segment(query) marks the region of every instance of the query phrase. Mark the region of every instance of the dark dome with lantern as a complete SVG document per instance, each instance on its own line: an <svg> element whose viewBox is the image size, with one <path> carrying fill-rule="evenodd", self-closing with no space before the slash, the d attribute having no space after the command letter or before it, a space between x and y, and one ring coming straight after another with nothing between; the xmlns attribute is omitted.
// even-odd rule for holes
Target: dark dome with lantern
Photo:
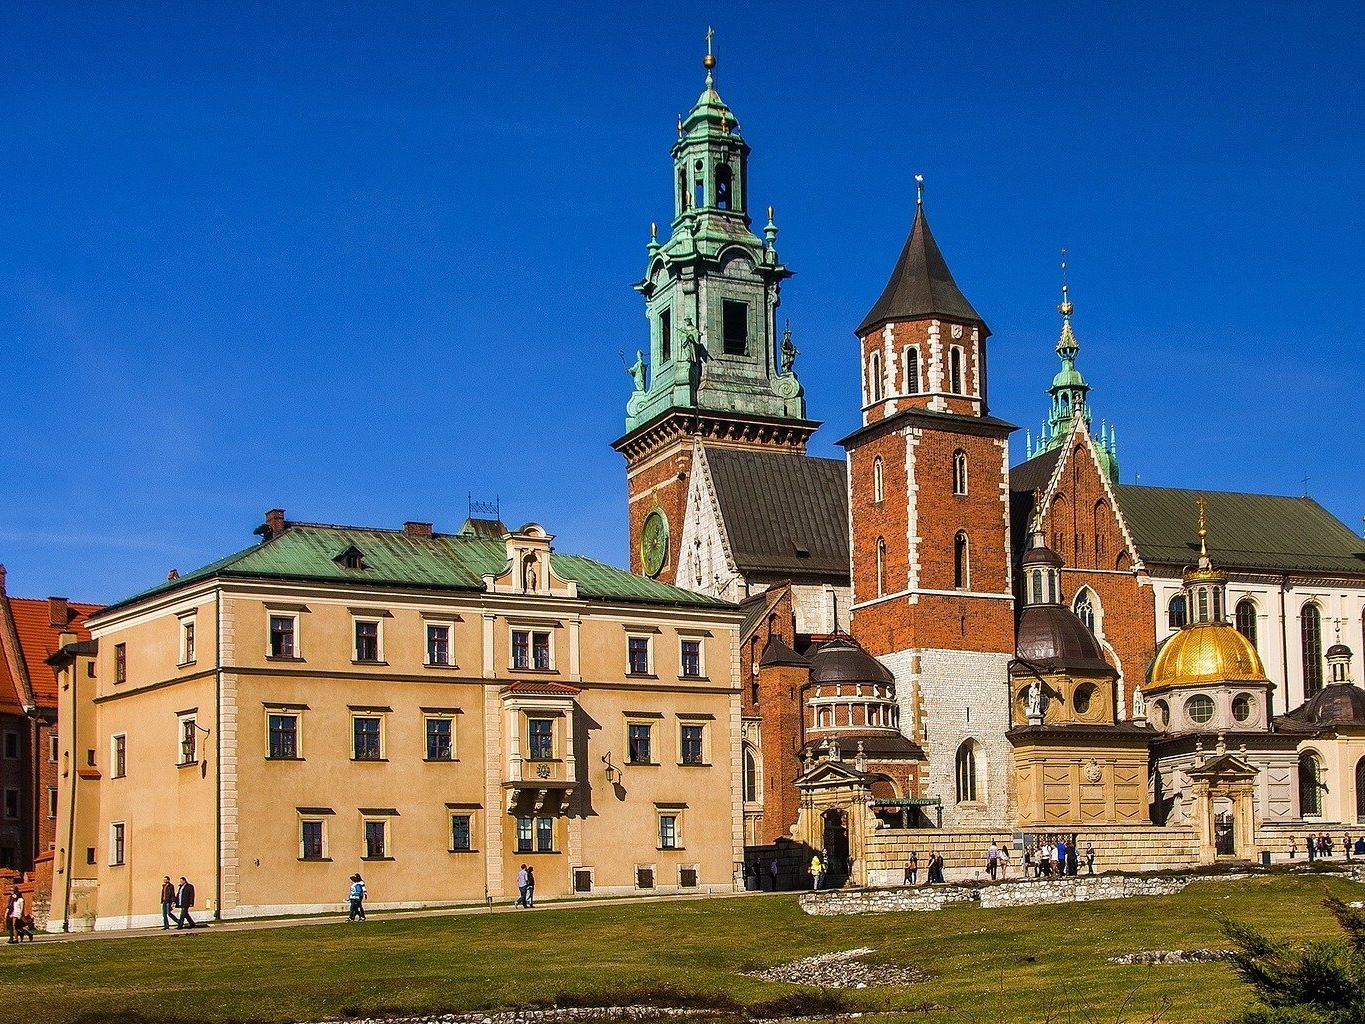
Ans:
<svg viewBox="0 0 1365 1024"><path fill-rule="evenodd" d="M1016 653L1020 663L1012 664L1010 670L1013 675L1031 675L1037 672L1066 672L1117 676L1115 670L1105 659L1098 642L1092 633L1070 608L1059 604L1026 605L1021 614L1017 630Z"/></svg>
<svg viewBox="0 0 1365 1024"><path fill-rule="evenodd" d="M1325 651L1325 658L1350 658L1352 653L1349 647L1340 643L1335 643Z"/></svg>
<svg viewBox="0 0 1365 1024"><path fill-rule="evenodd" d="M1325 687L1299 707L1282 717L1295 725L1315 728L1327 728L1343 726L1365 726L1365 690L1351 683L1333 683Z"/></svg>
<svg viewBox="0 0 1365 1024"><path fill-rule="evenodd" d="M894 674L865 651L852 637L840 636L825 643L816 649L808 656L811 668L809 679L812 684L861 683L875 683L885 685L895 685Z"/></svg>

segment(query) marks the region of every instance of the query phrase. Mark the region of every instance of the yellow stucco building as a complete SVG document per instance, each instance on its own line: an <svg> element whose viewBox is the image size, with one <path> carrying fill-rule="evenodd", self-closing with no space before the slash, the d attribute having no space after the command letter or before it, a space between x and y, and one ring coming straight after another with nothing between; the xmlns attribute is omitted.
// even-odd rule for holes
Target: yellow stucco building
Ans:
<svg viewBox="0 0 1365 1024"><path fill-rule="evenodd" d="M590 560L551 552L551 537L535 523L514 531L472 519L459 534L436 534L429 524L409 523L400 531L294 523L272 510L258 545L106 609L91 622L93 678L82 678L78 657L64 670L63 721L80 722L68 758L82 771L58 823L73 835L60 865L72 877L69 927L121 928L159 924L161 878L187 876L197 887L199 913L227 918L337 910L355 871L364 875L373 908L400 908L515 898L520 865L534 867L537 897L731 888L742 856L737 633L742 615L733 605L647 580ZM62 926L64 879L54 886L53 927Z"/></svg>

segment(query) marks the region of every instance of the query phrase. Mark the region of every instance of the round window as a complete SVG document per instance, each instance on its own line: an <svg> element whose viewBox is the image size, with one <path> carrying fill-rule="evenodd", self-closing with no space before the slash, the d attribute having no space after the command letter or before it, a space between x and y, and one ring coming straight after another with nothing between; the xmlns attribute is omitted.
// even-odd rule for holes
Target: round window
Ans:
<svg viewBox="0 0 1365 1024"><path fill-rule="evenodd" d="M1200 694L1190 698L1185 706L1186 712L1191 721L1197 724L1205 724L1212 719L1214 711L1214 702L1208 695Z"/></svg>
<svg viewBox="0 0 1365 1024"><path fill-rule="evenodd" d="M1093 697L1095 690L1093 686L1087 685L1082 685L1075 690L1073 697L1073 705L1074 709L1077 714L1084 715L1088 713L1091 707Z"/></svg>
<svg viewBox="0 0 1365 1024"><path fill-rule="evenodd" d="M1246 694L1240 694L1233 698L1231 707L1234 719L1239 722L1246 722L1251 718L1253 709L1252 700L1250 696Z"/></svg>

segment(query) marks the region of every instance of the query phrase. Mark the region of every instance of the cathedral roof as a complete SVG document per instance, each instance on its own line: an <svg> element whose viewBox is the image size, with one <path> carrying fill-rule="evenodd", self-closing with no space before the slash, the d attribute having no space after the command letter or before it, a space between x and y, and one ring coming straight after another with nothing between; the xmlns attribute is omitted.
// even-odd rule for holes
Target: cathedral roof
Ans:
<svg viewBox="0 0 1365 1024"><path fill-rule="evenodd" d="M838 637L824 644L811 653L809 660L811 666L810 683L827 684L848 682L860 683L894 684L895 678L891 671L869 654L851 637Z"/></svg>
<svg viewBox="0 0 1365 1024"><path fill-rule="evenodd" d="M1019 618L1016 640L1017 657L1024 663L1010 668L1013 675L1030 675L1035 671L1115 675L1115 671L1106 661L1095 637L1070 608L1059 604L1038 604L1025 606Z"/></svg>
<svg viewBox="0 0 1365 1024"><path fill-rule="evenodd" d="M740 572L780 573L793 579L815 576L849 576L847 476L844 461L782 452L748 450L707 445L706 458L732 556Z"/></svg>
<svg viewBox="0 0 1365 1024"><path fill-rule="evenodd" d="M1266 682L1266 671L1253 644L1229 623L1215 621L1190 624L1178 631L1160 645L1148 673L1148 683L1151 688L1224 682Z"/></svg>
<svg viewBox="0 0 1365 1024"><path fill-rule="evenodd" d="M1343 726L1365 726L1365 691L1351 683L1334 683L1326 686L1302 705L1280 718L1294 725L1326 729Z"/></svg>
<svg viewBox="0 0 1365 1024"><path fill-rule="evenodd" d="M921 204L917 209L911 231L883 293L855 332L859 337L887 322L935 318L942 318L976 324L988 332L984 322L957 286L943 256L932 235Z"/></svg>

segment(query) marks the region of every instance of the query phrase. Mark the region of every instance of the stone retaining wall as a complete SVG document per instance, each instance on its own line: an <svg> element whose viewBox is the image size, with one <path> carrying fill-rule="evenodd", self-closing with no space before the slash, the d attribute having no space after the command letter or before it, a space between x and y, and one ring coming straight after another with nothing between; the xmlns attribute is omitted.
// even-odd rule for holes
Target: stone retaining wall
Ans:
<svg viewBox="0 0 1365 1024"><path fill-rule="evenodd" d="M843 890L804 894L799 901L802 911L815 916L853 915L909 911L932 911L956 904L976 904L987 909L1005 907L1045 905L1087 901L1170 895L1183 891L1191 882L1190 876L1143 877L1116 874L1030 881L1004 882L982 886L961 886L951 885Z"/></svg>

